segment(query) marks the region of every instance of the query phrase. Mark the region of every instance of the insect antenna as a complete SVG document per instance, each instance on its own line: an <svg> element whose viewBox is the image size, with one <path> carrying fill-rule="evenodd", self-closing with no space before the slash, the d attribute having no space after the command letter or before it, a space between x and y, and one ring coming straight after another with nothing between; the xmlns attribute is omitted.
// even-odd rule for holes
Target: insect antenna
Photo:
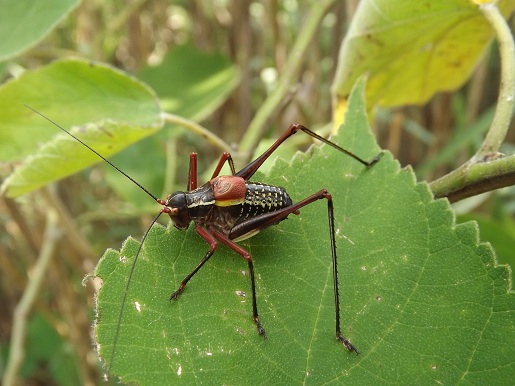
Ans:
<svg viewBox="0 0 515 386"><path fill-rule="evenodd" d="M137 261L141 252L143 245L151 229L163 212L162 209L152 221L143 236L130 269L128 277L124 291L119 313L118 322L116 326L109 364L107 374L109 377L114 360L117 342L121 325L121 321L123 314L129 289L131 281ZM94 149L51 119L33 108L25 104L24 106L36 113L54 125L87 148L124 176L141 189L148 195L161 205L165 205L166 201L159 199L134 179L111 162Z"/></svg>
<svg viewBox="0 0 515 386"><path fill-rule="evenodd" d="M38 111L29 106L25 104L24 106L31 110L45 119L73 138L77 141L83 145L99 157L124 176L141 189L148 195L158 202L161 201L154 195L143 186L103 156L94 149L88 145L80 139L68 131L51 119Z"/></svg>
<svg viewBox="0 0 515 386"><path fill-rule="evenodd" d="M118 320L115 331L109 364L107 373L109 377L114 360L115 352L120 329L121 326L121 322L131 281L135 268L137 261L145 241L151 229L158 219L163 212L161 210L155 218L154 218L145 232L141 240L134 259L131 266L129 273L124 291L119 314Z"/></svg>

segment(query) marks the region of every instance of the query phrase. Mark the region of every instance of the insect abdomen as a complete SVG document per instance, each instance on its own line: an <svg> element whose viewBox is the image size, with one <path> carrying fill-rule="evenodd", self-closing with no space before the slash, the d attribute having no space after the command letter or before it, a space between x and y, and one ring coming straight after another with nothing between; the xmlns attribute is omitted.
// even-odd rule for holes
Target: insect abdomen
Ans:
<svg viewBox="0 0 515 386"><path fill-rule="evenodd" d="M246 185L246 190L245 199L242 206L239 220L241 221L247 218L275 211L292 205L292 201L285 189L280 187L261 183L247 182Z"/></svg>

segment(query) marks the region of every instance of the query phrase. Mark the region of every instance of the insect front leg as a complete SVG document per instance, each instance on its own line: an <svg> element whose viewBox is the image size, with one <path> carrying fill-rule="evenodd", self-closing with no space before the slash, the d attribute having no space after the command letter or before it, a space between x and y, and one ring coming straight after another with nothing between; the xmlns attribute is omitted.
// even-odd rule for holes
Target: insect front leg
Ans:
<svg viewBox="0 0 515 386"><path fill-rule="evenodd" d="M195 190L197 187L197 153L193 152L190 153L190 158L188 180L187 190L190 191Z"/></svg>
<svg viewBox="0 0 515 386"><path fill-rule="evenodd" d="M209 259L214 253L218 245L216 240L213 235L200 225L196 225L195 229L198 234L209 244L210 248L209 250L202 259L197 265L192 272L185 277L181 282L179 287L176 291L172 293L169 299L170 301L178 299L179 296L183 291L187 283Z"/></svg>

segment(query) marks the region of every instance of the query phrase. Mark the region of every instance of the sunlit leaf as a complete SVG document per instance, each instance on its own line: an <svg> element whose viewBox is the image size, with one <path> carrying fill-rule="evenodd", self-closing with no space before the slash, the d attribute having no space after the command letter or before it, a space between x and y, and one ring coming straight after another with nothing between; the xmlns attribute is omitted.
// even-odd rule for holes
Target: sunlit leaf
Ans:
<svg viewBox="0 0 515 386"><path fill-rule="evenodd" d="M26 104L49 117L65 128L81 138L103 156L108 157L136 141L157 131L162 125L159 105L151 90L137 80L107 66L80 60L63 60L26 74L17 79L10 81L0 89L0 150L3 160L14 160L29 156L2 185L2 190L12 197L25 193L101 161L99 157L68 136L42 117L23 105Z"/></svg>
<svg viewBox="0 0 515 386"><path fill-rule="evenodd" d="M63 19L79 4L79 0L52 0L52 2L25 0L0 0L0 62L15 56L30 48L41 40Z"/></svg>
<svg viewBox="0 0 515 386"><path fill-rule="evenodd" d="M424 103L437 92L454 90L462 85L469 77L493 37L493 30L475 3L468 0L433 0L428 2L403 0L393 2L386 0L365 0L361 1L340 49L339 62L333 87L333 96L338 106L344 102L357 78L364 73L370 74L367 89L367 102L370 108L377 104L388 106ZM515 2L511 0L501 0L498 4L505 15L509 15L515 7Z"/></svg>

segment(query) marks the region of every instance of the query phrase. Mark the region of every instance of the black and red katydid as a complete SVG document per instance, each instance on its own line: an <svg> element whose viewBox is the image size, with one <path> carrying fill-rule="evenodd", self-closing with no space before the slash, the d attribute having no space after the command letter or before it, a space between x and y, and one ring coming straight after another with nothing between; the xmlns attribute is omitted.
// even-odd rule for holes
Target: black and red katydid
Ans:
<svg viewBox="0 0 515 386"><path fill-rule="evenodd" d="M340 321L340 313L334 221L332 196L325 188L294 204L287 192L281 187L249 181L250 179L265 161L285 140L300 130L358 161L368 168L379 160L381 153L370 161L366 161L299 124L292 124L280 138L265 152L238 172L235 171L233 159L229 153L223 153L209 181L198 188L197 181L197 154L191 152L187 190L170 194L165 200L159 199L136 181L84 142L41 113L26 106L58 127L90 150L143 190L158 203L163 206L144 234L132 265L124 292L110 360L112 365L122 317L133 272L144 242L150 230L162 213L168 214L177 230L186 230L193 221L196 233L209 245L209 249L194 269L181 282L179 288L170 295L169 301L177 300L189 281L211 257L217 248L219 242L223 243L245 259L248 265L252 296L252 315L259 334L266 338L266 333L259 319L256 297L254 268L251 254L235 243L253 236L264 229L285 219L291 214L298 214L301 208L323 198L327 201L333 274L336 329L336 338L349 350L359 354L358 350L341 334ZM225 176L219 175L226 161L229 165L233 175Z"/></svg>

